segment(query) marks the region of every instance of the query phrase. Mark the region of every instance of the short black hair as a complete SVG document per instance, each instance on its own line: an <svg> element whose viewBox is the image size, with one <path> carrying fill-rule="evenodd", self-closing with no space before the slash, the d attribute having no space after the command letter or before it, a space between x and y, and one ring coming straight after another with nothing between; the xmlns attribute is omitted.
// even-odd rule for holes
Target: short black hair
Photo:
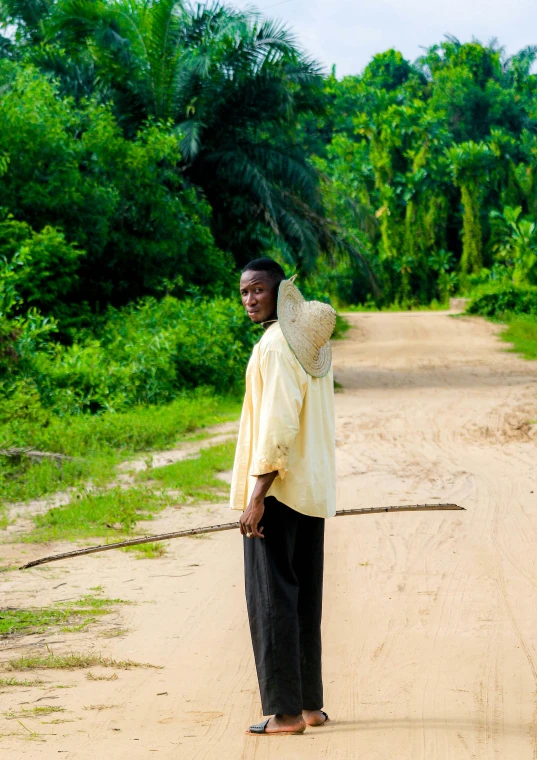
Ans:
<svg viewBox="0 0 537 760"><path fill-rule="evenodd" d="M271 258L267 257L264 257L253 260L246 265L242 271L242 273L249 271L267 272L271 277L274 282L279 284L281 281L286 279L286 275L280 264Z"/></svg>

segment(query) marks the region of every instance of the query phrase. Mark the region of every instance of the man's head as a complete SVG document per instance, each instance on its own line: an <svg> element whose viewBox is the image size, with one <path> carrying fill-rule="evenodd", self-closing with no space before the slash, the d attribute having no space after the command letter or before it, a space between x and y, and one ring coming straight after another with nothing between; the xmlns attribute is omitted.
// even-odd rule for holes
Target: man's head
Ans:
<svg viewBox="0 0 537 760"><path fill-rule="evenodd" d="M281 281L286 279L285 272L277 262L269 258L260 258L249 263L242 272L240 282L240 290L242 302L252 321L257 324L277 318L277 299L279 285Z"/></svg>

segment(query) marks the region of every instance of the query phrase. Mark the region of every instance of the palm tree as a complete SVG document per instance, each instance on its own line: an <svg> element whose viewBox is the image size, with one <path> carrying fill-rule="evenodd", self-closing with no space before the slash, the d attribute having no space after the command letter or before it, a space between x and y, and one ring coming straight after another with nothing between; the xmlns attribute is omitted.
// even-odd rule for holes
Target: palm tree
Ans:
<svg viewBox="0 0 537 760"><path fill-rule="evenodd" d="M483 237L480 217L481 213L480 203L481 187L487 171L493 161L493 154L489 146L484 142L477 143L469 141L447 149L445 154L449 161L455 184L460 188L463 208L463 225L462 236L463 248L460 266L463 273L477 273L483 265Z"/></svg>
<svg viewBox="0 0 537 760"><path fill-rule="evenodd" d="M292 34L283 26L251 12L240 12L220 3L190 5L179 0L59 0L48 18L46 44L34 53L36 62L70 83L92 79L78 76L76 69L88 72L88 55L92 61L94 86L102 97L110 97L125 135L134 136L145 121L154 120L173 131L181 142L182 165L178 167L186 181L202 189L213 209L213 232L219 246L232 252L239 264L267 250L276 250L293 266L309 270L321 252L334 255L343 250L368 268L357 246L351 245L337 225L325 216L317 171L311 166L296 136L299 116L317 110L322 80L320 68L300 51ZM35 0L7 0L22 3Z"/></svg>

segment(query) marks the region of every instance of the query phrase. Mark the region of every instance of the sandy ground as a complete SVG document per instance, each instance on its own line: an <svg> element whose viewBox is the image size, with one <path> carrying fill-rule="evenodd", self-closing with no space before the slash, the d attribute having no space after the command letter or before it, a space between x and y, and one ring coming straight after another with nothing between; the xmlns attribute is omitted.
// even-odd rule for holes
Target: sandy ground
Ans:
<svg viewBox="0 0 537 760"><path fill-rule="evenodd" d="M261 718L243 596L241 540L236 532L170 542L166 557L141 562L128 553L112 552L5 576L1 588L4 600L14 606L78 597L99 583L107 595L137 602L86 633L32 637L37 649L0 651L3 661L23 651L87 651L159 665L161 669L117 670L117 681L88 681L84 672L42 672L47 688L0 690L0 711L47 704L65 707L62 724L24 718L23 725L41 735L36 741L7 734L25 732L16 721L0 717L0 750L9 758L102 758L106 760L146 760L150 757L187 760L298 760L323 758L373 760L533 760L537 759L537 425L537 362L526 362L505 351L490 323L435 313L350 315L353 331L333 348L335 372L345 391L337 394L338 508L432 501L456 501L468 512L426 513L340 518L328 522L324 633L325 706L333 721L300 737L245 737L244 727ZM169 510L150 525L156 531L229 520L230 514L223 505ZM43 547L13 547L13 559L27 560L41 554ZM123 635L105 639L112 625Z"/></svg>

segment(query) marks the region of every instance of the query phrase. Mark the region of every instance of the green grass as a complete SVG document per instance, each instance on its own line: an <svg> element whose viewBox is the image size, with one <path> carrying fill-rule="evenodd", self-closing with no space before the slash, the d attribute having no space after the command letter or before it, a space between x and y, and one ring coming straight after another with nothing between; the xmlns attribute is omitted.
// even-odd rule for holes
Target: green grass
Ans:
<svg viewBox="0 0 537 760"><path fill-rule="evenodd" d="M120 540L122 536L132 534L140 520L149 520L162 509L183 500L192 503L225 499L230 487L222 480L216 477L216 473L232 469L236 443L230 442L201 450L199 457L181 461L164 467L148 469L137 476L140 481L151 481L152 485L146 485L125 489L118 487L92 492L81 492L67 504L53 508L44 513L34 516L34 529L18 540L30 543L43 543L59 540L74 540L82 538L113 537L113 541ZM139 557L154 558L163 555L165 550L162 544L152 543L133 548ZM176 493L172 496L166 489L173 489Z"/></svg>
<svg viewBox="0 0 537 760"><path fill-rule="evenodd" d="M22 680L14 677L8 678L0 678L0 688L9 687L34 687L43 685L43 681L39 679L30 680L26 679Z"/></svg>
<svg viewBox="0 0 537 760"><path fill-rule="evenodd" d="M342 339L347 332L350 328L350 323L345 317L338 313L336 316L336 322L332 339L337 340Z"/></svg>
<svg viewBox="0 0 537 760"><path fill-rule="evenodd" d="M129 552L134 552L138 555L137 559L149 559L160 558L166 554L165 546L163 542L151 542L137 546L123 547L120 551Z"/></svg>
<svg viewBox="0 0 537 760"><path fill-rule="evenodd" d="M88 415L61 417L45 412L40 407L36 410L21 410L8 422L0 423L0 447L32 447L36 449L76 457L73 461L56 462L48 460L36 460L26 457L0 457L0 502L34 499L64 488L79 484L90 479L97 485L102 485L114 477L114 467L137 452L150 449L157 450L176 443L200 428L234 419L240 415L240 401L235 398L223 398L199 391L185 394L166 406L154 407L142 407L119 413L109 412L94 416Z"/></svg>
<svg viewBox="0 0 537 760"><path fill-rule="evenodd" d="M509 319L507 329L501 333L502 340L513 344L511 351L522 354L525 359L533 360L537 359L537 317L533 316L524 316L514 316Z"/></svg>
<svg viewBox="0 0 537 760"><path fill-rule="evenodd" d="M395 303L378 307L373 303L346 306L341 308L342 312L357 313L386 312L399 313L397 312L416 311L422 312L435 311L443 311L449 309L449 301L441 302L433 300L430 304L426 305L409 302Z"/></svg>
<svg viewBox="0 0 537 760"><path fill-rule="evenodd" d="M199 458L187 459L162 467L149 469L139 474L139 479L154 481L169 489L178 489L183 496L194 502L221 500L228 494L229 487L224 481L216 477L216 473L232 469L236 445L235 442L229 442L201 450Z"/></svg>
<svg viewBox="0 0 537 760"><path fill-rule="evenodd" d="M121 461L120 455L113 452L106 454L96 454L91 456L86 460L80 459L58 463L48 460L37 461L24 456L19 458L7 457L0 457L0 495L5 502L28 501L64 489L90 479L96 485L104 485L113 475L115 466Z"/></svg>
<svg viewBox="0 0 537 760"><path fill-rule="evenodd" d="M39 514L34 517L35 528L31 533L21 538L24 542L37 543L48 542L54 540L73 540L85 537L106 537L113 536L114 540L120 540L122 535L131 533L139 520L151 520L153 515L172 503L171 498L162 492L143 487L126 489L117 487L103 492L90 492L82 493L66 505L53 508L43 514Z"/></svg>
<svg viewBox="0 0 537 760"><path fill-rule="evenodd" d="M81 630L100 616L106 615L112 612L114 605L126 603L122 600L99 597L89 595L73 602L59 603L49 607L18 609L0 609L0 638L16 634L31 634L41 632L52 627L60 627L64 630Z"/></svg>
<svg viewBox="0 0 537 760"><path fill-rule="evenodd" d="M22 708L17 712L9 712L5 713L6 717L10 719L17 718L22 718L35 717L37 718L49 715L53 713L65 712L65 708L57 706L43 705L45 706L37 706L30 708Z"/></svg>
<svg viewBox="0 0 537 760"><path fill-rule="evenodd" d="M127 670L133 668L161 668L147 663L139 663L129 660L118 661L95 653L71 653L60 655L50 653L46 655L25 655L9 661L8 668L17 671L48 669L58 669L69 670L84 669L98 666L106 668L122 669Z"/></svg>

